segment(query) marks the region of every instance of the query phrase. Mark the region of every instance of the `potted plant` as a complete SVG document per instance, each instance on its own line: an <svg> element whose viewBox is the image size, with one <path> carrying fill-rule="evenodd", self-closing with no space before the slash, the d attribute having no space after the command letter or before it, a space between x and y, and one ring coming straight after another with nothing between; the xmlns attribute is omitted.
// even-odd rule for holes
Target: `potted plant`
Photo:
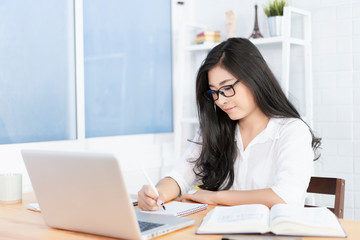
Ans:
<svg viewBox="0 0 360 240"><path fill-rule="evenodd" d="M269 2L267 6L264 7L264 11L268 19L270 34L270 36L274 37L275 36L281 36L282 34L282 23L284 7L288 5L288 4L286 0L274 0L273 2Z"/></svg>

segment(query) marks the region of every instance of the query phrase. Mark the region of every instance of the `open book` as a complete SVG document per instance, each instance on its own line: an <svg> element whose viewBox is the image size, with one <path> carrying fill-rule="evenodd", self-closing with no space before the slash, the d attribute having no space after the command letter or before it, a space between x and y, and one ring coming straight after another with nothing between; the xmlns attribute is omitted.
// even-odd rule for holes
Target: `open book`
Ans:
<svg viewBox="0 0 360 240"><path fill-rule="evenodd" d="M266 233L271 232L276 235L309 236L340 237L347 237L337 218L330 210L324 207L301 207L284 204L277 204L270 209L264 205L256 204L250 204L248 205L242 205L227 207L216 207L206 215L201 224L197 230L196 234L227 234L250 233Z"/></svg>
<svg viewBox="0 0 360 240"><path fill-rule="evenodd" d="M163 210L161 207L159 210L155 211L143 211L143 212L155 214L171 215L176 216L184 216L203 210L207 209L208 205L208 204L193 203L189 202L184 202L172 201L172 202L165 204L166 210Z"/></svg>

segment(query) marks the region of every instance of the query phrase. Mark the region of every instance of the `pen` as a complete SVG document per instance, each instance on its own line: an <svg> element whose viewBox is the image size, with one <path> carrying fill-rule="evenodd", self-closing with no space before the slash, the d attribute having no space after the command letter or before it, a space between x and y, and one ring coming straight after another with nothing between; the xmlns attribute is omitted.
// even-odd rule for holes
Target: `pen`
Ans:
<svg viewBox="0 0 360 240"><path fill-rule="evenodd" d="M153 183L149 177L147 173L146 173L144 168L142 168L142 171L150 186L157 196L159 196L159 194ZM162 207L165 211L166 209L163 202L160 200L158 200L157 204L160 205L160 203Z"/></svg>

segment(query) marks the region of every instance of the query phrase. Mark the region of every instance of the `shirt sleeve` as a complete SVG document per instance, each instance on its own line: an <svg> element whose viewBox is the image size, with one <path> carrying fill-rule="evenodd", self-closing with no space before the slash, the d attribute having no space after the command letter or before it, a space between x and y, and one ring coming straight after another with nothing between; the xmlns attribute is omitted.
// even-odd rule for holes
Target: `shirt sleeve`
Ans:
<svg viewBox="0 0 360 240"><path fill-rule="evenodd" d="M298 119L293 121L292 121L280 128L279 132L278 147L278 152L276 162L276 171L275 178L273 183L272 190L288 204L294 204L303 206L305 200L306 192L313 170L313 165L314 153L311 145L312 141L312 137L308 127L305 123Z"/></svg>
<svg viewBox="0 0 360 240"><path fill-rule="evenodd" d="M178 160L171 171L167 176L170 177L176 181L180 188L181 192L180 194L185 194L191 190L200 183L196 179L195 174L193 170L195 165L194 161L200 156L202 146L201 144L202 140L199 132L190 144L183 157Z"/></svg>

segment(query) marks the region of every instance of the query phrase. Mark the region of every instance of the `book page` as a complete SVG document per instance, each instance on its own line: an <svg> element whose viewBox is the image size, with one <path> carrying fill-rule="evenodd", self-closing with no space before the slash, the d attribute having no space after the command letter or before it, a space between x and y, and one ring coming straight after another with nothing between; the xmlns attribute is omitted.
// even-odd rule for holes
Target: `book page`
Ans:
<svg viewBox="0 0 360 240"><path fill-rule="evenodd" d="M251 204L247 205L242 205L227 207L215 207L204 219L201 225L198 229L197 233L263 233L268 231L269 215L269 209L265 205L255 204Z"/></svg>
<svg viewBox="0 0 360 240"><path fill-rule="evenodd" d="M325 207L303 207L293 206L285 204L277 204L271 209L270 218L271 231L276 234L296 235L321 236L346 236L337 218L330 210Z"/></svg>

